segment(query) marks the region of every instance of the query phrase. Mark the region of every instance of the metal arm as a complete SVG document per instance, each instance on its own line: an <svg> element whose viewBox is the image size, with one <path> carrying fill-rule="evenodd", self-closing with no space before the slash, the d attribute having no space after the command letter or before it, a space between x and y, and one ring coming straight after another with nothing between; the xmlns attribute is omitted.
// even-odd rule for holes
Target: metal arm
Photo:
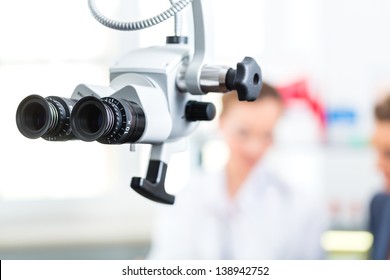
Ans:
<svg viewBox="0 0 390 280"><path fill-rule="evenodd" d="M202 4L202 0L194 0L192 3L192 9L194 25L194 52L192 60L186 71L185 78L186 89L192 94L197 95L203 95L204 93L201 88L200 81L199 83L202 69L204 62L206 51L205 30L204 17L204 13Z"/></svg>

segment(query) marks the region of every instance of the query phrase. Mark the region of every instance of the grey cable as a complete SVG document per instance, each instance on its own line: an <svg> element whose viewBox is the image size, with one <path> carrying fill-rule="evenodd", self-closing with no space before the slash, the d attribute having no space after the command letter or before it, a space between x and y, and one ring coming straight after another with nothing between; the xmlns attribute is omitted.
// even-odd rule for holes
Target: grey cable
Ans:
<svg viewBox="0 0 390 280"><path fill-rule="evenodd" d="M172 5L171 7L158 15L151 18L139 21L133 22L123 22L114 20L109 18L105 16L98 10L96 5L95 0L88 0L88 4L90 11L95 19L103 25L112 29L124 31L134 31L143 29L151 27L160 23L168 19L173 16L174 16L182 10L189 4L195 0L180 0L173 4L171 0ZM176 29L178 24L175 23L175 31ZM178 28L177 31L181 31Z"/></svg>

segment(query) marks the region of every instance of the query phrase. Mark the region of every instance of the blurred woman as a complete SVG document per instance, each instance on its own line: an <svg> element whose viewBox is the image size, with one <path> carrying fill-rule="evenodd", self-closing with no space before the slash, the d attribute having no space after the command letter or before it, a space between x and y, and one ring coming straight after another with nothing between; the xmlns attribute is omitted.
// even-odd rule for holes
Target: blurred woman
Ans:
<svg viewBox="0 0 390 280"><path fill-rule="evenodd" d="M256 102L239 102L236 93L232 92L223 96L223 108L220 118L220 129L230 151L230 155L224 170L214 174L199 174L191 178L189 185L183 192L177 195L176 204L165 209L159 218L152 239L152 247L149 258L156 259L318 259L324 257L320 245L320 238L326 224L325 216L318 200L289 186L267 169L262 160L267 151L272 146L274 130L283 111L283 103L277 90L265 83Z"/></svg>

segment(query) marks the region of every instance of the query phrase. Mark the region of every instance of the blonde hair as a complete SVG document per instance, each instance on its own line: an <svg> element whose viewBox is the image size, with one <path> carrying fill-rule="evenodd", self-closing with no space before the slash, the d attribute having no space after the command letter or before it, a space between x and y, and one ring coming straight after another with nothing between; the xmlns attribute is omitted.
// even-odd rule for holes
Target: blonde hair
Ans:
<svg viewBox="0 0 390 280"><path fill-rule="evenodd" d="M266 98L270 98L281 104L282 104L282 98L279 92L273 87L267 83L263 82L262 88L258 97L254 102L265 100ZM220 116L224 116L229 109L229 108L240 102L246 102L244 101L239 101L238 99L237 92L235 91L231 91L231 92L224 94L222 98L222 110Z"/></svg>

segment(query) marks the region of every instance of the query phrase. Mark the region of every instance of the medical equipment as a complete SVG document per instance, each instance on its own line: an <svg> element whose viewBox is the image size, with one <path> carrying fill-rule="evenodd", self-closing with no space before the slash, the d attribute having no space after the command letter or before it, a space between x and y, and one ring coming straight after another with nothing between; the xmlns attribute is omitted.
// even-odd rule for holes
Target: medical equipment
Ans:
<svg viewBox="0 0 390 280"><path fill-rule="evenodd" d="M70 98L51 96L44 98L37 95L30 95L21 102L16 112L16 121L19 131L26 137L33 139L41 137L49 141L64 141L74 139L86 141L97 141L104 144L120 144L129 143L132 149L135 144L151 144L152 148L146 178L132 178L131 187L140 194L154 201L173 205L175 197L165 191L165 178L169 159L172 154L185 149L185 138L193 132L200 121L212 120L216 113L215 107L212 103L202 102L201 96L210 92L225 92L236 90L241 101L252 101L256 99L261 89L262 83L261 69L253 58L247 57L233 69L227 66L205 64L206 47L204 13L201 0L171 0L171 8L153 18L137 22L118 22L105 17L97 8L94 0L88 0L91 13L99 22L108 27L119 30L138 30L150 27L175 15L175 36L168 37L166 46L137 49L127 54L116 62L110 69L110 86L101 86L82 84L77 86ZM179 12L191 3L194 23L194 44L191 48L187 43L187 37L181 36Z"/></svg>

